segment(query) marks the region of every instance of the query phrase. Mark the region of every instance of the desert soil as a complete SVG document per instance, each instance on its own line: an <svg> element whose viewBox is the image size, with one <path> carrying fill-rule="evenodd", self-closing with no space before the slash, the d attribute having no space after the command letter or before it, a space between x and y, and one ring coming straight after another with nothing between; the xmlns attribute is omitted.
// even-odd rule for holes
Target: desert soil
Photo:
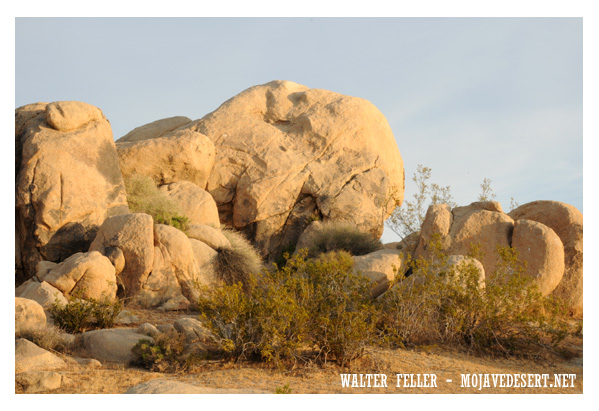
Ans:
<svg viewBox="0 0 599 411"><path fill-rule="evenodd" d="M520 393L542 394L556 393L583 394L582 336L568 338L565 345L570 355L566 358L562 356L548 355L535 359L482 357L468 354L450 347L432 346L397 350L370 348L367 356L354 362L350 368L342 368L335 365L299 367L294 370L280 370L249 362L236 364L213 361L202 366L193 372L176 374L152 372L140 368L106 363L96 370L73 364L61 373L73 381L50 393L68 394L73 393L123 393L133 386L154 379L170 379L205 387L261 390L274 393L279 388L288 387L292 394L310 393L315 394L334 393L421 394ZM554 384L554 374L576 374L573 387L495 388L461 387L461 374L549 374L547 385ZM372 374L386 374L388 387L349 388L341 386L341 373ZM396 374L436 374L437 387L403 387L397 387ZM193 316L192 313L162 313L154 311L132 310L140 319L139 323L129 325L134 327L144 322L159 324L173 321L179 316Z"/></svg>

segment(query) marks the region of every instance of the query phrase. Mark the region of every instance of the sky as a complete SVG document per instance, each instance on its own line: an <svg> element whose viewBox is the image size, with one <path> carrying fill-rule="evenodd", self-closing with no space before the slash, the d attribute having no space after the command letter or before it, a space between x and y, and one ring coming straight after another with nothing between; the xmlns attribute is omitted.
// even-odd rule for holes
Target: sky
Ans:
<svg viewBox="0 0 599 411"><path fill-rule="evenodd" d="M573 205L583 212L583 18L16 18L15 23L15 107L39 101L79 100L99 107L111 123L115 140L141 125L166 117L182 115L197 120L248 87L276 80L290 80L312 88L324 89L369 100L387 117L402 156L406 174L406 199L411 199L416 189L411 179L419 163L432 169L431 182L450 187L455 202L463 206L477 200L484 177L490 179L497 200L509 212L511 199L520 204L538 200L557 200ZM386 228L382 241L397 241L397 237Z"/></svg>

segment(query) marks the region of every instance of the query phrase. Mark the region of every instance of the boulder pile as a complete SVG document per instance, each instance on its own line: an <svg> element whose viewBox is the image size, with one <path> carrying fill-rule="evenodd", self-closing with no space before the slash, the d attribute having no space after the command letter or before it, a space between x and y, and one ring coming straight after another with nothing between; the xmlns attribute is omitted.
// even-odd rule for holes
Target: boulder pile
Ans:
<svg viewBox="0 0 599 411"><path fill-rule="evenodd" d="M556 201L538 201L522 205L508 214L504 213L499 202L474 202L468 206L451 209L446 204L433 205L428 209L414 253L414 257L429 257L433 251L430 247L431 241L437 237L449 254L460 255L468 255L474 246L478 247L487 281L498 268L497 246L512 247L518 251L520 260L526 261L526 274L534 279L543 295L554 293L560 297L568 304L571 314L578 316L582 315L582 215L575 207Z"/></svg>

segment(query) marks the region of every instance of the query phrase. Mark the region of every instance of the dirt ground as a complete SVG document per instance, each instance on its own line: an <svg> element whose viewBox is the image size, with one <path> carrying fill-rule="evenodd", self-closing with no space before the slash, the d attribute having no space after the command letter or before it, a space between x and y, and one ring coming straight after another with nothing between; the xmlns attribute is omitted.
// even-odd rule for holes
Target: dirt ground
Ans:
<svg viewBox="0 0 599 411"><path fill-rule="evenodd" d="M254 363L233 364L214 361L203 365L192 373L173 374L152 372L139 368L104 363L101 368L91 369L71 363L68 369L60 372L72 381L51 392L59 394L85 394L123 393L133 386L156 378L174 380L205 387L261 390L273 393L278 389L283 389L293 394L371 393L382 394L432 394L512 393L549 394L558 393L583 394L582 337L569 337L565 342L571 357L546 356L537 359L497 358L474 356L449 347L430 346L409 350L369 349L368 355L352 364L351 369L339 367L335 365L300 367L292 371L282 371ZM505 388L493 387L492 374L547 374L546 387ZM158 324L171 321L182 314L137 311L140 321ZM417 385L419 373L421 384L428 373L436 376L436 387L417 386L406 387L402 378L398 387L396 374L413 374L413 384ZM363 374L364 387L346 387L342 385L341 374ZM366 374L385 374L387 387L374 387L374 380L371 376L371 387L367 386ZM571 374L566 380L568 386L555 387L556 374ZM482 381L488 373L491 387L472 386L479 378L479 373ZM462 387L462 374L470 374L471 387ZM432 377L427 377L430 386Z"/></svg>

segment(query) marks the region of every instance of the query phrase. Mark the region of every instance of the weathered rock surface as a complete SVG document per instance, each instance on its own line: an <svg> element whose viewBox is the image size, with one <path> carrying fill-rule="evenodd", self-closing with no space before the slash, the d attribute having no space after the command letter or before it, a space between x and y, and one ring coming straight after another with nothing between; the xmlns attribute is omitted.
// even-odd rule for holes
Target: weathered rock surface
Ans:
<svg viewBox="0 0 599 411"><path fill-rule="evenodd" d="M149 307L160 305L172 299L178 299L182 296L191 301L196 301L198 297L194 282L200 280L199 269L195 260L194 252L189 239L183 232L171 226L156 224L154 228L154 240L156 245L154 252L155 257L152 271L145 281L140 284L139 291L136 295L134 301L142 306Z"/></svg>
<svg viewBox="0 0 599 411"><path fill-rule="evenodd" d="M215 160L215 148L211 139L204 135L190 130L172 132L162 137L130 142L118 140L116 144L122 174L125 179L136 174L152 178L157 185L167 184L182 181L189 181L204 189Z"/></svg>
<svg viewBox="0 0 599 411"><path fill-rule="evenodd" d="M96 233L98 227L108 216L128 212L124 187L110 125L99 109L84 103L74 102L57 102L49 104L39 103L18 108L15 113L16 177L16 224L21 264L16 265L23 270L17 273L17 278L20 282L33 276L38 262L42 260L60 262L74 253L87 250Z"/></svg>
<svg viewBox="0 0 599 411"><path fill-rule="evenodd" d="M190 225L186 233L189 238L195 239L200 241L209 246L215 250L219 248L231 248L231 244L227 238L223 235L221 231L213 227L207 225L199 224L193 224L195 225Z"/></svg>
<svg viewBox="0 0 599 411"><path fill-rule="evenodd" d="M519 253L519 258L527 262L526 274L535 280L541 293L546 296L550 294L557 286L560 282L564 273L564 247L561 240L552 229L543 224L529 220L520 219L515 222L512 240L512 245Z"/></svg>
<svg viewBox="0 0 599 411"><path fill-rule="evenodd" d="M15 343L15 373L18 374L24 372L35 370L54 370L62 368L67 364L62 359L46 350L39 347L33 343L23 338L18 338Z"/></svg>
<svg viewBox="0 0 599 411"><path fill-rule="evenodd" d="M74 101L59 101L48 104L46 108L46 120L49 125L56 130L66 132L78 129L93 121L103 121L105 119L101 110L86 103Z"/></svg>
<svg viewBox="0 0 599 411"><path fill-rule="evenodd" d="M15 297L15 332L18 333L25 330L40 329L45 328L47 319L45 312L42 306L34 300L23 298Z"/></svg>
<svg viewBox="0 0 599 411"><path fill-rule="evenodd" d="M67 299L64 296L61 291L44 281L40 282L34 277L15 289L15 296L36 301L38 303L42 306L44 310L48 310L56 301L63 305L68 303Z"/></svg>
<svg viewBox="0 0 599 411"><path fill-rule="evenodd" d="M568 303L571 313L577 316L582 316L583 310L583 214L573 206L558 201L536 201L522 205L509 213L514 220L525 219L539 222L552 229L560 238L564 246L565 270L562 279L553 293Z"/></svg>
<svg viewBox="0 0 599 411"><path fill-rule="evenodd" d="M160 186L160 190L169 198L173 200L178 205L185 216L190 219L190 224L203 224L218 228L220 227L218 210L215 201L207 191L188 181L182 181L173 183Z"/></svg>
<svg viewBox="0 0 599 411"><path fill-rule="evenodd" d="M98 251L104 255L111 255L117 252L112 249L117 248L121 250L124 258L124 266L118 278L118 285L123 288L124 296L132 296L140 290L141 284L145 282L153 267L154 261L154 224L153 219L150 215L141 213L133 213L110 217L106 220L99 229L96 237L90 247L90 251Z"/></svg>
<svg viewBox="0 0 599 411"><path fill-rule="evenodd" d="M183 116L176 116L173 117L157 120L153 122L136 128L128 133L124 136L118 139L119 142L131 142L159 138L192 121L191 119Z"/></svg>
<svg viewBox="0 0 599 411"><path fill-rule="evenodd" d="M290 244L295 242L308 223L308 217L317 214L325 220L333 219L353 221L360 229L378 237L382 234L384 220L403 199L404 183L403 162L390 128L384 116L368 101L323 90L313 89L288 81L275 81L248 89L224 103L212 113L179 129L196 131L210 137L216 147L217 157L206 188L211 193L219 208L221 223L243 229L263 253L274 255Z"/></svg>
<svg viewBox="0 0 599 411"><path fill-rule="evenodd" d="M116 297L117 287L115 269L108 258L104 256L97 251L92 251L85 253L77 253L68 258L54 268L45 276L44 280L51 285L67 295L74 293L81 293L80 297L86 299L100 299L105 297L112 300Z"/></svg>
<svg viewBox="0 0 599 411"><path fill-rule="evenodd" d="M269 394L269 392L265 391L246 389L225 389L202 387L190 384L172 380L167 380L155 379L135 386L126 391L125 394Z"/></svg>
<svg viewBox="0 0 599 411"><path fill-rule="evenodd" d="M403 263L399 251L391 249L384 249L362 256L354 256L354 273L360 273L370 279L373 284L371 298L376 298L388 289L390 284L393 280L398 272L401 272Z"/></svg>
<svg viewBox="0 0 599 411"><path fill-rule="evenodd" d="M152 340L152 337L139 333L133 329L128 329L114 328L112 329L105 329L89 331L82 334L82 338L83 346L89 355L94 358L101 361L112 362L127 364L136 358L131 350L136 345L138 341L143 339Z"/></svg>

